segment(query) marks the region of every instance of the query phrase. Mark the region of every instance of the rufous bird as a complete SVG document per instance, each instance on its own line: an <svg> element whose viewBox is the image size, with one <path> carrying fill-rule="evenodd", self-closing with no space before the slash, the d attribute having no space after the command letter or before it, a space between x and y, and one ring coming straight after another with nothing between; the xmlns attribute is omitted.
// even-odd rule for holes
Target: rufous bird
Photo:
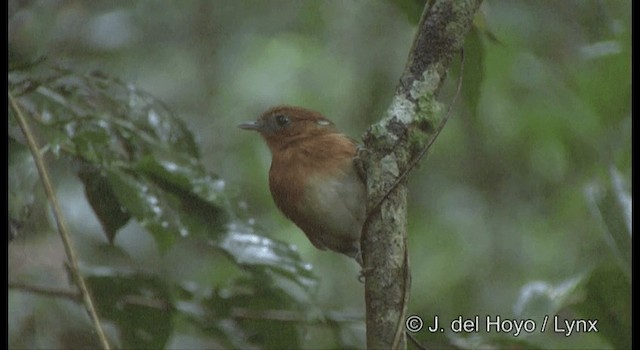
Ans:
<svg viewBox="0 0 640 350"><path fill-rule="evenodd" d="M269 175L269 186L273 200L282 213L302 230L314 246L321 250L329 250L343 254L353 258L362 266L360 243L361 232L365 218L366 198L365 186L354 165L353 160L356 154L357 147L355 142L338 131L332 122L319 113L304 108L289 106L278 106L265 111L255 122L248 122L238 125L241 129L258 131L266 142L271 152L272 160Z"/></svg>

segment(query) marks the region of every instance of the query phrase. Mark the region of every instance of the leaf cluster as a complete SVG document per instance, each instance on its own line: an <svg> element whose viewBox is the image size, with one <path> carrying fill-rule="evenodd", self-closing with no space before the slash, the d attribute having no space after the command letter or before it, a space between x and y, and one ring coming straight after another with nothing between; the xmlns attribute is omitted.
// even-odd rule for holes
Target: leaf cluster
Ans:
<svg viewBox="0 0 640 350"><path fill-rule="evenodd" d="M115 325L118 335L111 341L125 348L163 348L177 328L190 325L222 347L296 347L301 339L294 320L303 322L308 319L316 280L309 265L304 262L292 246L269 238L239 218L225 190L224 181L204 168L196 142L184 123L162 103L131 85L99 72L79 74L68 68L38 66L9 73L9 90L34 126L42 151L53 163L68 164L76 175L110 245L104 249L119 250L116 238L123 234L123 227L133 220L152 236L161 254L167 254L179 241L191 240L205 245L210 254L221 257L241 272L219 285L200 285L196 287L184 280L170 280L141 266L86 266L83 271L101 316ZM14 237L28 234L22 229L31 212L46 204L33 198L38 176L9 110L10 229ZM272 322L269 315L283 312L291 319ZM279 338L269 335L278 332Z"/></svg>

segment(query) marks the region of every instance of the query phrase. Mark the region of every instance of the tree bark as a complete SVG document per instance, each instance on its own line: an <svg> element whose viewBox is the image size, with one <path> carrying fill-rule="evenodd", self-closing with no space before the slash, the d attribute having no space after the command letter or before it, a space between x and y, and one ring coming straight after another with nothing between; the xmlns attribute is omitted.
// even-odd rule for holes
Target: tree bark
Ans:
<svg viewBox="0 0 640 350"><path fill-rule="evenodd" d="M437 92L444 82L448 68L453 58L461 49L466 35L470 30L474 14L481 4L481 0L430 0L425 6L408 60L394 97L383 119L369 128L363 137L365 148L359 155L359 165L366 174L368 198L367 207L368 216L363 230L362 246L364 262L367 342L368 349L406 349L404 327L410 281L406 240L407 187L404 180L397 184L406 174L437 135L442 117L441 106L436 100Z"/></svg>

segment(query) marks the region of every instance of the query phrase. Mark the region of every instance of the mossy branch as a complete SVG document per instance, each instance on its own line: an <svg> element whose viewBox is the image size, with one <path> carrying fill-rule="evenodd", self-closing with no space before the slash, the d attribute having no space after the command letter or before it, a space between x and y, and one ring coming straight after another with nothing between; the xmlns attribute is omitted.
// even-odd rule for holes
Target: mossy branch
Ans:
<svg viewBox="0 0 640 350"><path fill-rule="evenodd" d="M363 232L362 245L364 261L367 334L367 347L371 349L385 348L400 349L406 348L404 328L410 283L406 238L407 189L404 178L432 143L443 125L442 105L437 102L437 93L445 80L448 68L454 57L461 50L465 37L470 30L474 14L481 4L481 0L456 1L450 0L437 0L426 3L409 57L392 102L381 121L371 126L363 136L365 151L359 155L359 161L366 174L368 197L368 215Z"/></svg>

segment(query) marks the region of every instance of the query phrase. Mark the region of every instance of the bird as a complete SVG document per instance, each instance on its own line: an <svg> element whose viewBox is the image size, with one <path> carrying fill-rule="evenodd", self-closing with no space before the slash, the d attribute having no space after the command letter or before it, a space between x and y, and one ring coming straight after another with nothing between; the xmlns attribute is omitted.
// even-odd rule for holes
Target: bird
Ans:
<svg viewBox="0 0 640 350"><path fill-rule="evenodd" d="M304 232L308 239L317 249L328 250L343 254L354 259L362 266L363 262L360 246L361 231L365 220L366 202L366 189L365 184L353 161L358 149L356 142L338 131L335 124L318 112L300 107L285 105L269 108L255 121L238 124L240 129L257 131L265 141L271 153L271 165L269 171L269 187L275 205L285 216Z"/></svg>

